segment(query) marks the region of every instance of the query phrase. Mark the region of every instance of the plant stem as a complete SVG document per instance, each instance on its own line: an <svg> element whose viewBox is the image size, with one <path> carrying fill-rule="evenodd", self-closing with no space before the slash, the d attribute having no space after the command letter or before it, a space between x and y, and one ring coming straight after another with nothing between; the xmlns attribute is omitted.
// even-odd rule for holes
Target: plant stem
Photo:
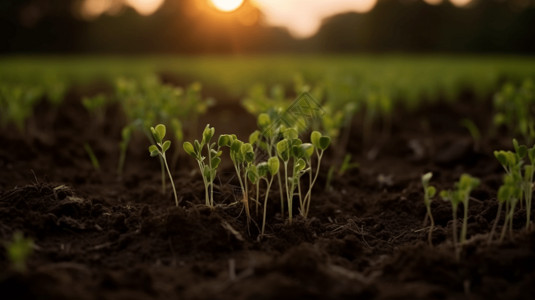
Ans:
<svg viewBox="0 0 535 300"><path fill-rule="evenodd" d="M452 209L453 231L453 244L456 257L458 261L460 257L460 254L458 248L458 239L457 234L458 236L457 229L457 207L455 206L454 205Z"/></svg>
<svg viewBox="0 0 535 300"><path fill-rule="evenodd" d="M288 162L285 161L284 163L285 175L284 173L285 183L286 193L288 208L289 219L289 223L292 224L292 196L291 198L289 194L288 183L288 170L287 172L288 166Z"/></svg>
<svg viewBox="0 0 535 300"><path fill-rule="evenodd" d="M164 161L167 172L170 179L174 195L176 205L178 208L179 204L178 199L174 182L166 159L165 154L162 154L163 161Z"/></svg>
<svg viewBox="0 0 535 300"><path fill-rule="evenodd" d="M501 202L500 202L498 206L498 208L496 218L491 230L490 235L488 240L488 244L490 244L493 238L496 228L498 222L501 214L502 206L503 206Z"/></svg>
<svg viewBox="0 0 535 300"><path fill-rule="evenodd" d="M463 222L461 232L461 238L460 242L462 246L464 244L466 240L467 228L468 210L468 199L466 199L463 203L464 212L463 213Z"/></svg>
<svg viewBox="0 0 535 300"><path fill-rule="evenodd" d="M430 246L433 246L432 241L432 231L433 233L435 222L434 224L434 219L431 213L430 205L427 205L427 215L429 216L431 225L428 233L428 242Z"/></svg>
<svg viewBox="0 0 535 300"><path fill-rule="evenodd" d="M262 227L261 234L264 235L266 219L267 209L267 204L269 192L273 181L273 176L271 176L271 178L267 185L266 192L264 200L263 217ZM266 181L267 183L267 180Z"/></svg>

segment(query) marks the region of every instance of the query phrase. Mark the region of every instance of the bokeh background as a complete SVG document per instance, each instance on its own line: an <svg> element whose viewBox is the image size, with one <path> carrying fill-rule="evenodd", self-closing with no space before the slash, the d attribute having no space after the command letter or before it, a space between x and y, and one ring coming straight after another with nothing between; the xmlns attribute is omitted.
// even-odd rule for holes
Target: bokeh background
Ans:
<svg viewBox="0 0 535 300"><path fill-rule="evenodd" d="M264 53L398 53L411 52L442 53L500 53L531 54L535 52L535 1L531 0L308 0L245 0L238 9L228 12L217 10L211 0L1 0L0 5L0 54L72 53L77 54L239 54Z"/></svg>

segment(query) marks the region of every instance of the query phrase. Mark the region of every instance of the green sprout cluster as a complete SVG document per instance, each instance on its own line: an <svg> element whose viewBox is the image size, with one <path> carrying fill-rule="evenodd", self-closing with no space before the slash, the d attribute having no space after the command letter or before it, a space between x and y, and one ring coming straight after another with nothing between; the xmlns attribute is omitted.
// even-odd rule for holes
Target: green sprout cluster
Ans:
<svg viewBox="0 0 535 300"><path fill-rule="evenodd" d="M506 126L512 134L517 134L523 137L525 143L530 144L535 141L535 85L532 79L526 79L520 87L516 87L512 84L509 83L504 85L500 92L495 95L494 100L494 108L496 112L494 117L494 121L497 126Z"/></svg>
<svg viewBox="0 0 535 300"><path fill-rule="evenodd" d="M185 122L193 133L197 126L198 117L206 111L212 101L203 101L201 94L201 87L200 83L194 83L185 89L160 82L156 76L149 76L138 80L121 78L116 81L115 98L123 108L127 117L127 125L123 128L120 145L120 153L117 171L120 177L124 168L128 146L132 138L133 131L142 131L153 145L155 142L150 131L152 124L164 124L168 126L177 145L174 151L171 166L175 167L184 137L183 126ZM161 162L162 172L164 168L163 162Z"/></svg>
<svg viewBox="0 0 535 300"><path fill-rule="evenodd" d="M203 132L201 141L195 140L193 144L189 142L184 142L183 147L186 153L191 156L197 161L201 174L205 188L205 202L206 206L213 208L214 206L213 190L217 169L221 161L220 157L222 153L219 149L219 147L216 143L211 141L215 133L215 128L208 125L207 124ZM204 147L206 149L203 154Z"/></svg>
<svg viewBox="0 0 535 300"><path fill-rule="evenodd" d="M451 203L452 207L453 229L453 243L457 259L461 258L460 257L461 248L466 241L469 204L470 194L473 189L477 187L480 183L479 179L473 177L468 174L462 174L458 182L454 186L454 190L444 190L440 192L440 195L443 200ZM462 226L460 234L460 241L459 241L457 229L457 213L458 207L462 202L464 214Z"/></svg>
<svg viewBox="0 0 535 300"><path fill-rule="evenodd" d="M500 238L502 242L507 231L512 235L513 225L513 218L517 204L525 205L526 215L526 230L530 225L532 201L532 197L534 185L535 159L535 146L528 148L524 145L520 145L516 139L513 139L514 152L501 150L493 152L496 158L500 163L506 172L503 181L503 185L499 188L497 197L498 201L498 212L489 238L489 242L493 238L496 226L500 217L503 205L505 204L505 217ZM525 158L528 157L529 163L526 163Z"/></svg>

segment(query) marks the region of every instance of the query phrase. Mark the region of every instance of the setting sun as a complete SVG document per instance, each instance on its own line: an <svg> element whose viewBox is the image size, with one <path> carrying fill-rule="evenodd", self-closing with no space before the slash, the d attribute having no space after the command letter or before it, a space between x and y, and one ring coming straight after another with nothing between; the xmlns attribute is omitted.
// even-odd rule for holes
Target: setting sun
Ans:
<svg viewBox="0 0 535 300"><path fill-rule="evenodd" d="M233 11L237 9L243 4L244 0L211 0L212 4L220 11L229 12Z"/></svg>

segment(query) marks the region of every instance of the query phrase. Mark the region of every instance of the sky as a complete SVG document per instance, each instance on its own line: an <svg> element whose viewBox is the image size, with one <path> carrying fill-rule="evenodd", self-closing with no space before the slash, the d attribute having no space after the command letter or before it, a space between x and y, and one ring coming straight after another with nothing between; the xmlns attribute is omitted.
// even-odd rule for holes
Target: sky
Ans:
<svg viewBox="0 0 535 300"><path fill-rule="evenodd" d="M305 38L310 37L315 34L320 27L323 19L340 13L349 12L354 12L363 13L372 9L378 0L249 0L256 4L265 16L265 22L269 25L286 27L292 35L297 38ZM113 12L117 7L117 2L106 0L85 0L82 4L82 15L88 18L96 17L105 12ZM131 6L142 15L149 15L153 13L163 4L164 0L122 0L123 4ZM458 6L464 6L471 2L471 0L423 0L431 4L439 4L445 1L449 1ZM237 0L209 0L213 2L223 2L227 1L234 2Z"/></svg>

